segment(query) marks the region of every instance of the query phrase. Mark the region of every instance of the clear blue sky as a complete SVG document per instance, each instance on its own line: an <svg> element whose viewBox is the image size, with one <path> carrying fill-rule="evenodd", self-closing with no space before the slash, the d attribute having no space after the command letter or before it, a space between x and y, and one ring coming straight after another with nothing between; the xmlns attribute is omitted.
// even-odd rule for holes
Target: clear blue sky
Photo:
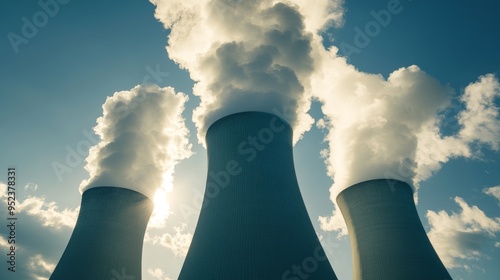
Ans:
<svg viewBox="0 0 500 280"><path fill-rule="evenodd" d="M73 0L59 7L59 11L15 50L8 37L11 32L22 35L23 16L33 23L33 16L43 8L35 1L8 1L0 3L0 136L0 182L6 182L6 167L15 166L18 171L18 200L22 202L30 196L45 197L45 203L56 202L59 213L66 208L73 209L79 205L81 196L78 190L79 183L87 177L82 160L59 178L53 169L54 162L64 163L70 150L81 151L77 159L83 160L87 154L85 131L91 132L96 120L101 115L103 102L116 91L127 90L146 80L162 86L172 86L190 96L184 113L195 155L179 164L176 169L174 190L169 199L173 213L162 233L176 234L175 228L185 223L184 233L193 233L197 215L186 217L181 214L180 205L190 204L194 190L203 191L206 177L206 150L197 143L195 127L191 119L193 109L199 105L199 99L192 95L192 82L187 73L170 60L165 49L169 32L154 18L154 6L147 1L89 1ZM493 1L402 1L403 12L392 16L391 22L372 37L369 44L349 56L348 61L362 71L382 74L385 78L396 69L414 64L455 90L455 100L459 97L465 87L486 73L500 74L500 19L497 15L500 5ZM491 219L500 219L499 201L484 193L483 189L500 185L500 156L486 148L480 158L451 160L434 176L421 184L418 208L424 226L429 230L426 214L428 210L460 213L460 208L452 199L457 196L463 198L470 206L476 205ZM351 257L348 237L336 238L336 233L321 231L317 217L330 215L334 206L328 198L332 180L327 176L320 150L328 147L323 141L324 132L314 127L295 147L296 170L305 202L316 230L326 241L331 263L340 279L351 279ZM66 245L72 230L68 225L57 228L43 225L41 217L24 212L20 214L19 243L26 249L18 254L21 265L26 265L33 256L40 255L49 263L56 264ZM500 248L493 246L500 238L483 232L476 246L481 256L460 261L462 266L449 270L456 279L497 279L499 274ZM326 45L354 44L355 27L363 28L374 18L370 11L386 9L388 1L380 0L365 2L346 0L345 26L325 32L325 37L335 38ZM184 259L160 244L145 244L143 280L158 279L146 272L150 268L161 268L170 279L176 279ZM31 272L28 267L20 268L13 278L2 260L0 279L35 279L32 274L48 277L49 273L40 267ZM316 119L321 118L320 106L315 102L310 113ZM452 130L454 119L444 120ZM7 214L3 204L0 210L2 218ZM1 228L0 234L5 237L5 228ZM51 208L43 204L42 210Z"/></svg>

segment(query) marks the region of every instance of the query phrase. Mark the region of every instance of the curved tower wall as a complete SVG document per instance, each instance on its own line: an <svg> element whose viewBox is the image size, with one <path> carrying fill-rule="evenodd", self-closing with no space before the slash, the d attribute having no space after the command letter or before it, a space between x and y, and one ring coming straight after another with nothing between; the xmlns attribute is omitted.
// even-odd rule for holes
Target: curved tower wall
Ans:
<svg viewBox="0 0 500 280"><path fill-rule="evenodd" d="M83 194L80 211L76 224L68 244L50 279L53 280L124 279L141 280L141 266L143 241L146 227L153 208L153 203L149 198L137 192L125 188L109 187L97 187L86 190Z"/></svg>
<svg viewBox="0 0 500 280"><path fill-rule="evenodd" d="M434 279L439 280L452 279L432 246L420 221L413 199L413 189L406 183L395 180L378 179L368 181L353 185L340 193L337 198L337 202L346 222L350 238L353 258L354 280L398 280L402 279L409 280Z"/></svg>
<svg viewBox="0 0 500 280"><path fill-rule="evenodd" d="M292 129L288 124L272 114L256 112L246 112L230 115L220 119L209 127L206 137L208 160L208 173L204 201L193 239L179 277L180 280L196 280L203 279L234 280L319 279L324 280L337 279L314 230L302 198L295 174L292 149Z"/></svg>

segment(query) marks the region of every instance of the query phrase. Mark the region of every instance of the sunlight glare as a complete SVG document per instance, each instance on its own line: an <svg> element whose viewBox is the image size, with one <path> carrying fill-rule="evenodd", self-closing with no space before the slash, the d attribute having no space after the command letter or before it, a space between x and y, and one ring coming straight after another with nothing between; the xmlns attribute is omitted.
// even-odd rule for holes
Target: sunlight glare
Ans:
<svg viewBox="0 0 500 280"><path fill-rule="evenodd" d="M155 228L163 228L166 224L166 222L170 213L170 204L168 200L168 193L172 192L173 188L173 178L171 172L166 172L163 176L163 183L161 187L156 191L153 199L154 203L154 209L148 227Z"/></svg>

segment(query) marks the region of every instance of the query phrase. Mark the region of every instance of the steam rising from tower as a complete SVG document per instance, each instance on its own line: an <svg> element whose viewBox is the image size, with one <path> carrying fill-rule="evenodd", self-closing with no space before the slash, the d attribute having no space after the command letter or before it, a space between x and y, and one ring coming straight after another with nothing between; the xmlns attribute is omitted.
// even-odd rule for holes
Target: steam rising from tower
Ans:
<svg viewBox="0 0 500 280"><path fill-rule="evenodd" d="M311 103L310 76L314 69L314 58L313 45L319 36L315 33L329 22L340 17L338 9L340 1L322 0L315 1L315 5L311 5L309 1L299 0L284 1L266 0L245 1L235 0L149 0L157 6L155 15L170 32L167 50L170 58L189 71L191 77L196 83L193 89L195 95L200 96L201 104L194 110L193 119L198 129L198 140L203 144L207 129L214 122L220 118L234 113L246 111L258 111L276 114L276 109L282 112L285 107L287 113L280 116L294 128L294 141L298 140L304 132L308 131L313 121L308 112Z"/></svg>
<svg viewBox="0 0 500 280"><path fill-rule="evenodd" d="M330 190L330 199L335 203L338 194L348 187L360 182L374 179L387 178L396 179L411 184L418 190L419 183L427 179L440 169L443 164L453 158L462 157L469 158L480 157L481 149L488 148L494 151L500 151L500 112L495 104L500 96L500 85L497 78L491 74L482 76L475 82L466 87L460 99L461 103L451 107L453 90L414 65L398 69L389 75L387 79L380 75L365 73L348 64L345 59L336 55L337 49L333 48L329 51L319 50L323 59L312 80L313 92L322 102L323 119L317 124L327 132L325 139L330 146L322 152L328 169L328 174L335 181ZM334 210L331 217L320 217L322 229L347 234L346 228L339 211ZM443 136L442 127L446 127L447 134Z"/></svg>
<svg viewBox="0 0 500 280"><path fill-rule="evenodd" d="M119 186L129 188L145 195L152 199L158 189L167 191L172 182L165 182L174 171L175 164L191 155L187 129L182 114L187 97L181 93L176 93L172 87L161 88L155 85L139 85L128 91L116 92L112 97L108 97L103 105L103 116L97 119L97 124L93 129L102 140L90 150L85 168L89 173L90 177L82 182L80 186L81 191L98 186Z"/></svg>
<svg viewBox="0 0 500 280"><path fill-rule="evenodd" d="M180 280L210 279L226 280L289 279L296 277L306 277L310 279L337 279L321 246L310 220L300 193L294 170L292 147L292 129L288 124L274 115L258 112L245 112L227 116L217 121L208 128L206 139L208 155L208 176L202 209L189 251L179 277Z"/></svg>
<svg viewBox="0 0 500 280"><path fill-rule="evenodd" d="M172 88L161 88L151 85L137 86L129 91L118 92L108 98L103 106L103 116L97 120L97 125L94 129L101 139L100 143L90 149L86 167L91 177L80 184L83 193L80 211L77 222L69 242L50 280L77 279L140 279L143 241L146 227L153 210L153 199L167 203L165 196L172 184L168 182L178 161L191 155L187 137L188 133L181 115L187 98L182 94L176 94ZM151 226L161 226L169 213L154 211Z"/></svg>

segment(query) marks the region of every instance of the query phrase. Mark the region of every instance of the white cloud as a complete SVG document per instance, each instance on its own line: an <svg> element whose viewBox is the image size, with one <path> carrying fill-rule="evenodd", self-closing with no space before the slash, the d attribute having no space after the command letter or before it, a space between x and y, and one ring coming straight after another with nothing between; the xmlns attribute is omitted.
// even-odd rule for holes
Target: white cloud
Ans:
<svg viewBox="0 0 500 280"><path fill-rule="evenodd" d="M160 244L168 248L177 256L186 256L187 253L192 240L193 235L189 232L185 233L186 228L186 224L181 225L183 226L178 227L174 227L175 233L174 235L168 234L168 233L163 235L160 240Z"/></svg>
<svg viewBox="0 0 500 280"><path fill-rule="evenodd" d="M7 240L8 239L6 239L2 236L0 234L0 247L5 248L9 248L10 246L10 245Z"/></svg>
<svg viewBox="0 0 500 280"><path fill-rule="evenodd" d="M16 249L16 253L18 257L16 261L16 269L15 273L19 278L15 279L25 279L48 280L51 274L55 268L55 264L49 261L40 254L38 253L34 253L33 248L26 248L18 243L16 244L9 244L5 238L0 235L0 249L5 252L8 252L7 249L14 245ZM1 278L4 279L11 279L12 273L6 269L0 272L0 278L5 276L8 278Z"/></svg>
<svg viewBox="0 0 500 280"><path fill-rule="evenodd" d="M148 272L154 279L165 280L172 280L171 278L167 277L165 273L162 269L158 268L148 268Z"/></svg>
<svg viewBox="0 0 500 280"><path fill-rule="evenodd" d="M337 204L335 202L335 208L331 216L320 216L318 220L322 229L326 231L334 231L338 233L337 237L340 237L348 234L347 226L343 217L339 209Z"/></svg>
<svg viewBox="0 0 500 280"><path fill-rule="evenodd" d="M17 206L16 209L19 213L26 213L26 214L37 218L41 221L43 226L56 228L58 229L64 227L73 228L79 213L79 207L72 209L67 208L61 211L58 210L57 203L53 201L49 202L45 202L45 197L29 196L27 198L21 201L16 199ZM4 201L7 197L7 185L0 181L0 199ZM33 192L37 190L37 185L33 183L29 183L23 188L29 192Z"/></svg>
<svg viewBox="0 0 500 280"><path fill-rule="evenodd" d="M476 206L469 206L461 197L455 197L454 201L460 206L460 213L454 213L449 214L445 211L434 212L429 210L426 215L430 225L430 229L428 235L436 251L447 268L455 268L459 267L466 268L464 261L476 261L487 257L483 250L499 242L495 242L496 235L500 230L500 217L493 218L486 216L484 212Z"/></svg>
<svg viewBox="0 0 500 280"><path fill-rule="evenodd" d="M25 188L24 186L25 191L29 191L33 192L37 190L38 189L38 185L33 183L29 183L27 184L26 184Z"/></svg>
<svg viewBox="0 0 500 280"><path fill-rule="evenodd" d="M141 85L127 91L116 92L113 96L107 98L103 106L103 116L97 119L97 125L94 129L96 133L101 138L101 142L91 148L89 154L85 168L91 177L80 184L81 191L91 187L106 186L114 186L128 188L140 192L152 199L159 188L165 188L164 174L172 172L177 163L191 155L191 148L188 137L189 132L182 116L184 105L188 99L186 95L177 92L171 87L161 88L154 85Z"/></svg>
<svg viewBox="0 0 500 280"><path fill-rule="evenodd" d="M7 185L5 183L1 182L0 183L0 200L2 200L2 202L6 201L7 197Z"/></svg>
<svg viewBox="0 0 500 280"><path fill-rule="evenodd" d="M488 74L480 77L478 81L467 86L461 100L466 104L466 109L460 113L459 121L462 126L459 137L468 143L474 142L487 143L493 150L500 150L500 129L499 108L495 105L495 101L500 95L500 84L497 78L492 74Z"/></svg>
<svg viewBox="0 0 500 280"><path fill-rule="evenodd" d="M498 151L500 147L500 114L499 109L495 104L495 100L500 97L500 85L497 78L492 74L488 74L480 77L477 81L469 84L465 89L463 94L461 100L465 107L457 116L460 127L459 131L454 135L443 137L439 130L439 121L437 120L419 133L419 143L416 156L417 164L416 175L414 181L416 183L426 180L441 168L441 166L452 158L462 157L469 158L479 158L481 155L481 148L488 147L494 151Z"/></svg>
<svg viewBox="0 0 500 280"><path fill-rule="evenodd" d="M174 227L175 234L166 233L160 236L156 235L152 237L149 232L146 232L145 241L146 242L154 244L159 244L171 250L175 256L182 256L180 257L186 256L188 250L191 243L193 237L192 233L186 232L187 224L183 224L178 227Z"/></svg>
<svg viewBox="0 0 500 280"><path fill-rule="evenodd" d="M495 186L497 187L492 187L484 189L483 191L484 193L489 195L497 199L500 206L500 186Z"/></svg>
<svg viewBox="0 0 500 280"><path fill-rule="evenodd" d="M27 235L32 237L22 241L18 238L16 245L16 253L19 257L16 262L16 274L19 279L48 280L56 265L51 261L58 257L59 252L50 246L50 244L61 238L62 231L54 231L53 228L73 228L80 208L59 210L56 202L47 202L45 197L28 196L25 200L17 200L16 214L20 220L26 221L27 216L31 216L35 218L29 223L21 223L22 227L20 229L28 230ZM35 184L30 183L23 187L18 186L18 190L23 189L29 193L36 191ZM11 246L5 236L0 236L0 249L7 248ZM3 201L6 197L6 185L0 182L0 197ZM0 279L10 279L12 273L5 270L0 271ZM7 209L2 207L0 214L7 214ZM43 240L43 242L37 242L34 240Z"/></svg>
<svg viewBox="0 0 500 280"><path fill-rule="evenodd" d="M415 158L417 165L415 171L415 175L413 182L417 184L430 178L435 172L439 171L444 163L448 162L451 158L465 157L467 158L473 155L468 144L464 141L455 135L449 136L442 136L439 129L439 123L437 119L435 122L430 122L424 126L418 134L418 144Z"/></svg>
<svg viewBox="0 0 500 280"><path fill-rule="evenodd" d="M42 255L37 254L32 257L30 257L28 263L28 267L32 275L35 279L42 279L47 280L50 276L55 268L56 265L44 259Z"/></svg>
<svg viewBox="0 0 500 280"><path fill-rule="evenodd" d="M24 212L29 215L37 218L41 221L43 226L47 227L51 227L59 229L63 227L73 228L76 222L78 215L79 211L79 207L72 209L65 208L64 210L60 211L58 209L57 203L53 201L51 202L46 202L44 197L40 197L30 196L21 202L19 202L18 207L18 212Z"/></svg>

